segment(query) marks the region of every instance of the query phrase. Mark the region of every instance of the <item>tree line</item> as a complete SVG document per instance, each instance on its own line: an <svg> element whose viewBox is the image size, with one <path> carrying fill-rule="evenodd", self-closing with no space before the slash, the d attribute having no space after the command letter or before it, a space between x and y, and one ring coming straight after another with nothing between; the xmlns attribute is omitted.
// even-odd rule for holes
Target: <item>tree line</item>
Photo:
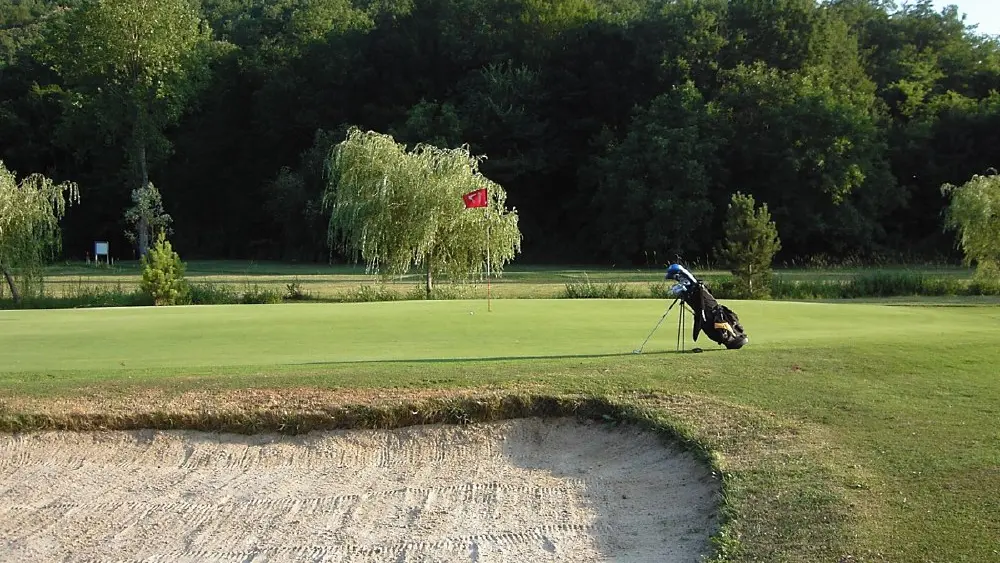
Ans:
<svg viewBox="0 0 1000 563"><path fill-rule="evenodd" d="M187 258L240 258L315 261L350 258L329 244L323 199L329 154L352 127L387 134L411 147L421 143L483 155L479 171L506 190L507 204L518 212L523 262L657 264L710 257L723 239L726 208L737 191L767 206L781 238L780 259L791 261L819 255L839 259L956 257L955 234L944 231L947 200L940 187L990 173L1000 159L1000 42L966 25L955 7L936 11L928 0L898 6L883 0L208 0L18 0L0 5L0 161L23 177L34 173L79 186L80 202L65 212L63 253L80 259L95 240L109 240L118 259L132 259L147 237L146 215L127 214L142 201L155 201L169 217L173 246Z"/></svg>

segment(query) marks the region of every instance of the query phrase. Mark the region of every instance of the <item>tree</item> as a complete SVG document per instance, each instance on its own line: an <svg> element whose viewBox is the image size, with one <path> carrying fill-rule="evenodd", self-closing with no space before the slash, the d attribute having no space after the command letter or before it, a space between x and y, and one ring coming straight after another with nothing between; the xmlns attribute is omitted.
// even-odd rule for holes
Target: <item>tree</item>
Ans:
<svg viewBox="0 0 1000 563"><path fill-rule="evenodd" d="M482 157L472 157L466 146L456 149L443 149L420 143L411 151L390 136L352 127L344 140L333 148L327 160L328 182L323 198L324 208L332 210L328 228L328 240L332 249L337 244L365 261L369 272L377 272L384 277L404 274L412 267L422 267L426 275L426 293L431 297L434 277L444 274L453 279L465 279L485 268L497 273L520 251L521 238L516 210L505 210L506 194L502 187L481 174L477 168ZM481 188L487 189L489 206L484 209L465 210L461 195Z"/></svg>
<svg viewBox="0 0 1000 563"><path fill-rule="evenodd" d="M52 27L44 56L73 89L71 106L87 108L98 117L98 126L111 137L125 144L133 178L141 189L147 189L149 182L149 149L154 148L165 154L168 143L162 131L179 118L203 76L202 55L209 38L208 28L202 24L199 11L190 0L85 0L78 8L70 10L61 24ZM145 256L149 243L149 227L142 222L138 230L140 254Z"/></svg>
<svg viewBox="0 0 1000 563"><path fill-rule="evenodd" d="M279 258L286 260L322 260L326 250L326 237L322 227L329 221L322 208L322 197L326 184L324 173L326 160L331 150L343 136L343 132L337 133L320 129L315 134L313 145L300 154L298 167L282 167L275 178L267 186L264 209L274 225L268 231L275 234L270 241Z"/></svg>
<svg viewBox="0 0 1000 563"><path fill-rule="evenodd" d="M870 249L878 229L879 215L894 206L893 198L880 192L892 187L884 162L885 141L868 102L839 91L832 74L813 69L806 72L783 73L761 65L741 67L727 73L728 84L722 90L720 105L730 113L733 131L727 153L726 164L731 178L739 178L744 191L769 202L770 208L780 226L784 246L791 255L801 256L817 252L847 253Z"/></svg>
<svg viewBox="0 0 1000 563"><path fill-rule="evenodd" d="M601 237L600 244L616 262L635 260L639 251L651 251L662 256L687 255L709 250L702 240L704 232L710 230L714 209L711 195L723 184L720 172L724 167L718 153L725 142L725 118L714 105L706 102L693 83L687 82L653 99L649 106L638 110L624 140L609 147L605 154L596 159L594 205L598 210L594 224Z"/></svg>
<svg viewBox="0 0 1000 563"><path fill-rule="evenodd" d="M15 174L0 161L0 267L15 303L20 303L23 293L18 286L28 289L31 283L39 280L42 266L46 258L58 251L61 246L61 235L59 222L65 214L67 203L79 202L79 193L76 184L71 182L56 183L41 174L32 174L18 182Z"/></svg>
<svg viewBox="0 0 1000 563"><path fill-rule="evenodd" d="M140 289L150 296L156 306L189 304L190 300L190 286L184 276L186 267L167 239L165 234L162 230L158 232L155 244L148 254L140 258L142 273L140 284Z"/></svg>
<svg viewBox="0 0 1000 563"><path fill-rule="evenodd" d="M145 187L141 187L132 191L132 198L133 206L125 212L125 220L134 229L126 232L126 237L134 244L138 241L155 239L158 233L169 234L172 217L164 211L162 200L162 195L150 181Z"/></svg>
<svg viewBox="0 0 1000 563"><path fill-rule="evenodd" d="M768 296L770 281L772 275L771 266L774 257L781 247L775 224L771 220L766 203L755 209L754 197L737 192L732 197L728 208L724 231L727 235L717 252L718 258L736 277L746 295L751 298Z"/></svg>
<svg viewBox="0 0 1000 563"><path fill-rule="evenodd" d="M957 187L946 183L942 188L942 193L951 199L946 211L944 228L957 231L959 244L965 255L966 265L976 264L976 277L989 278L1000 278L1000 176L994 171L989 176L976 175L964 185Z"/></svg>

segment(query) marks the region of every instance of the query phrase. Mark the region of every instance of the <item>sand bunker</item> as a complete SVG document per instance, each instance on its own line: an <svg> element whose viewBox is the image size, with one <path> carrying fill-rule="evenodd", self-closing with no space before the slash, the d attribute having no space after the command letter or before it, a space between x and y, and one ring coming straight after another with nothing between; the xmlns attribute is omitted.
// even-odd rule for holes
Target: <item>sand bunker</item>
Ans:
<svg viewBox="0 0 1000 563"><path fill-rule="evenodd" d="M248 436L172 431L78 433L52 432L0 436L0 559L11 561L66 561L261 562L265 561L518 562L566 561L693 562L710 550L708 539L715 528L718 483L692 456L671 450L649 433L569 420L547 421L532 419L457 427L439 425L388 431L325 432L293 437L274 435Z"/></svg>

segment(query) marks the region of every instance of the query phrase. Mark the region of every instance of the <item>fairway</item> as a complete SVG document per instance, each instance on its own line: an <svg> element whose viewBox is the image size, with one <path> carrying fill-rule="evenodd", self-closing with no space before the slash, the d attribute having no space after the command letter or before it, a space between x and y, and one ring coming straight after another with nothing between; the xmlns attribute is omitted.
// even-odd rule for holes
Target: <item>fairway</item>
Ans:
<svg viewBox="0 0 1000 563"><path fill-rule="evenodd" d="M583 357L627 354L636 349L657 324L670 301L654 300L503 300L489 313L483 301L413 301L394 303L314 304L21 311L0 311L0 372L93 371L97 376L123 369L237 366L309 365L343 362ZM982 337L986 326L1000 326L998 309L900 307L865 305L726 301L744 320L751 342L743 352L792 349L808 346L882 342L931 343L942 335ZM648 353L672 351L676 348L677 306L657 329L644 351ZM697 344L704 349L725 350L702 335ZM689 312L684 339L691 348L691 321Z"/></svg>

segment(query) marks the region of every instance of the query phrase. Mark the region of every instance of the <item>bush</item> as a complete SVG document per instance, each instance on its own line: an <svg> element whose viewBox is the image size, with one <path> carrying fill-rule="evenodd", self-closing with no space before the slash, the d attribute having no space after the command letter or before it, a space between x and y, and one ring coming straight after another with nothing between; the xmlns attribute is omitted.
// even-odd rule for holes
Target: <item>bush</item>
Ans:
<svg viewBox="0 0 1000 563"><path fill-rule="evenodd" d="M572 299L589 298L612 299L626 299L638 297L638 292L624 283L617 283L613 282L604 284L594 284L588 280L587 282L566 284L562 297Z"/></svg>
<svg viewBox="0 0 1000 563"><path fill-rule="evenodd" d="M967 294L975 296L1000 296L1000 280L982 279L975 279L967 286Z"/></svg>
<svg viewBox="0 0 1000 563"><path fill-rule="evenodd" d="M185 267L179 256L172 248L164 233L160 231L155 245L141 258L142 278L140 285L141 290L151 297L155 305L176 305L191 303L190 288L184 277Z"/></svg>
<svg viewBox="0 0 1000 563"><path fill-rule="evenodd" d="M922 287L925 295L935 296L962 295L967 293L967 286L959 279L952 277L944 278L931 278L923 280Z"/></svg>
<svg viewBox="0 0 1000 563"><path fill-rule="evenodd" d="M282 303L284 299L283 293L278 290L247 283L242 292L231 284L217 283L194 284L191 288L191 303L201 305L244 304L273 304Z"/></svg>
<svg viewBox="0 0 1000 563"><path fill-rule="evenodd" d="M341 297L341 301L348 302L369 302L396 301L401 299L400 294L396 291L387 287L383 284L375 285L362 285L355 289L346 291ZM418 287L419 293L426 298L426 292Z"/></svg>
<svg viewBox="0 0 1000 563"><path fill-rule="evenodd" d="M277 304L283 302L283 293L276 289L272 289L260 286L256 284L250 285L248 284L243 292L240 304Z"/></svg>
<svg viewBox="0 0 1000 563"><path fill-rule="evenodd" d="M294 301L307 300L311 298L309 292L304 289L297 279L296 281L286 284L286 289L285 298Z"/></svg>
<svg viewBox="0 0 1000 563"><path fill-rule="evenodd" d="M241 302L241 296L232 286L227 284L206 283L204 284L192 284L190 292L191 300L192 304L203 305L237 304Z"/></svg>
<svg viewBox="0 0 1000 563"><path fill-rule="evenodd" d="M772 276L772 262L775 255L781 248L776 227L770 216L766 203L755 209L755 202L752 196L738 193L733 194L728 208L724 230L726 238L716 252L720 262L726 266L736 278L731 282L737 285L726 289L745 298L765 298L769 296Z"/></svg>
<svg viewBox="0 0 1000 563"><path fill-rule="evenodd" d="M649 284L650 297L657 299L671 299L674 297L669 292L670 286L662 281Z"/></svg>
<svg viewBox="0 0 1000 563"><path fill-rule="evenodd" d="M468 286L458 285L438 285L434 286L430 295L427 294L425 286L421 285L416 285L411 291L407 293L406 298L410 300L444 300L467 299L472 295L472 288Z"/></svg>
<svg viewBox="0 0 1000 563"><path fill-rule="evenodd" d="M754 297L750 291L750 285L745 281L733 276L729 276L718 280L712 284L706 283L706 286L713 295L718 299L750 299ZM758 295L765 292L758 290ZM770 287L767 292L770 296Z"/></svg>

